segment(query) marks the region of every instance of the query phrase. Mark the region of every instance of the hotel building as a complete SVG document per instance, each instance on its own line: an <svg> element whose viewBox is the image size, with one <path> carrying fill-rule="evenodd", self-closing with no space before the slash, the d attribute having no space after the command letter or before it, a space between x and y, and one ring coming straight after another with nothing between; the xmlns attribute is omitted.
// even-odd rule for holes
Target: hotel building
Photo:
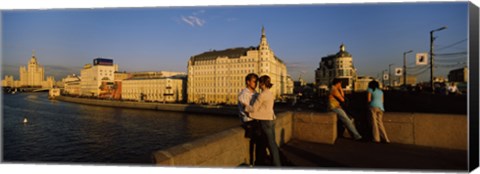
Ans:
<svg viewBox="0 0 480 174"><path fill-rule="evenodd" d="M237 104L237 95L245 86L245 76L250 73L257 73L259 76L266 75L270 76L273 86L271 89L277 99L281 99L283 94L291 93L293 89L288 89L288 84L294 84L287 81L287 69L285 63L275 55L273 51L268 44L264 28L262 27L260 43L257 47L239 48L234 48L218 51L214 50L193 56L189 59L187 69L188 73L188 102L191 103Z"/></svg>
<svg viewBox="0 0 480 174"><path fill-rule="evenodd" d="M341 43L339 52L335 54L326 56L327 57L322 57L319 66L315 72L315 81L318 88L322 89L326 89L330 86L333 79L338 78L342 80L342 87L347 91L353 90L353 86L356 76L356 70L353 65L352 59L352 55L345 50L345 45Z"/></svg>

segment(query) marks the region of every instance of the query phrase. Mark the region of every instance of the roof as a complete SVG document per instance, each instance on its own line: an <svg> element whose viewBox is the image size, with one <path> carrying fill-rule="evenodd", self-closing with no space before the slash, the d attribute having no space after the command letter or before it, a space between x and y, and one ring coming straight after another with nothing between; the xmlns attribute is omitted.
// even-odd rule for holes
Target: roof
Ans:
<svg viewBox="0 0 480 174"><path fill-rule="evenodd" d="M215 60L219 57L238 58L239 58L242 56L246 56L248 50L258 50L258 47L256 47L250 46L252 47L245 48L241 47L237 48L231 48L224 50L219 51L215 50L207 52L202 53L191 57L191 60L195 61L208 60Z"/></svg>
<svg viewBox="0 0 480 174"><path fill-rule="evenodd" d="M248 51L254 50L258 50L258 47L251 46L247 48L241 47L235 48L231 48L223 50L218 51L216 50L211 51L202 53L191 57L192 62L207 60L215 60L220 57L226 57L230 59L239 58L242 56L246 56ZM284 63L281 59L276 56L273 57L278 61L282 63Z"/></svg>
<svg viewBox="0 0 480 174"><path fill-rule="evenodd" d="M187 77L181 76L173 76L169 77L134 77L126 79L123 80L148 80L163 79L169 79L178 80L178 79L182 80L186 78Z"/></svg>

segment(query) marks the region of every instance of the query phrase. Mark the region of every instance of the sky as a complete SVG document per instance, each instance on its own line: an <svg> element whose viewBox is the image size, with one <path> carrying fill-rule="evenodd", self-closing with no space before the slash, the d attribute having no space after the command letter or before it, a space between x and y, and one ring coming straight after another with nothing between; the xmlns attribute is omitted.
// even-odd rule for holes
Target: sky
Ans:
<svg viewBox="0 0 480 174"><path fill-rule="evenodd" d="M433 33L436 37L434 46L439 65L435 70L435 76L447 76L449 70L461 68L467 60L467 54L442 55L442 54L467 52L468 22L468 2L419 2L415 3L379 3L276 5L210 6L180 7L108 8L77 9L1 10L2 26L2 75L12 75L18 81L19 67L27 64L34 50L39 63L45 67L47 76L53 75L57 81L69 74L80 74L80 69L97 57L112 58L121 71L133 72L138 71L187 71L187 63L190 57L211 50L221 50L229 48L259 46L262 25L265 27L267 39L276 56L286 63L288 72L295 81L301 76L309 82L314 82L315 71L318 67L322 57L337 53L341 44L345 44L347 50L353 57L353 62L358 75L381 78L381 72L389 68L390 63L392 69L403 66L403 53L409 50L414 50L407 57L408 72L419 74L418 81L427 81L430 77L429 72L420 67L414 67L415 54L429 51L430 31L447 25L447 29Z"/></svg>

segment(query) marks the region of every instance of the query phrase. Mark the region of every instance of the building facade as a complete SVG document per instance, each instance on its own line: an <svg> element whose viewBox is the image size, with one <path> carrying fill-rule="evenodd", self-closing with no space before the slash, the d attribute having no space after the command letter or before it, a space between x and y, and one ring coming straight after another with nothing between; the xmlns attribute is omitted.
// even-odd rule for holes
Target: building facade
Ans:
<svg viewBox="0 0 480 174"><path fill-rule="evenodd" d="M262 26L262 31L260 43L257 47L239 48L234 48L218 51L215 50L192 56L188 62L187 70L188 78L188 103L195 103L231 104L237 104L237 95L245 86L245 76L250 73L255 73L260 76L267 75L271 78L273 85L271 89L277 99L281 99L281 95L289 93L287 76L287 70L286 66L282 60L278 58L270 48L266 37L265 30Z"/></svg>
<svg viewBox="0 0 480 174"><path fill-rule="evenodd" d="M345 50L345 45L341 43L339 52L335 54L326 56L327 57L322 57L319 66L315 72L315 79L316 87L322 89L326 89L331 83L334 78L338 78L342 80L342 87L347 91L353 90L353 86L356 76L356 70L353 63L352 55Z"/></svg>
<svg viewBox="0 0 480 174"><path fill-rule="evenodd" d="M97 58L93 60L93 64L86 64L80 72L81 76L80 89L80 95L85 96L90 96L97 97L100 95L102 82L105 83L114 83L114 72L118 71L118 66L113 64L113 60L111 59Z"/></svg>
<svg viewBox="0 0 480 174"><path fill-rule="evenodd" d="M122 87L121 98L124 100L140 101L155 102L162 102L177 103L184 102L185 96L185 91L184 85L186 80L185 78L171 77L155 77L149 78L137 77L133 77L128 79L123 80L121 85Z"/></svg>
<svg viewBox="0 0 480 174"><path fill-rule="evenodd" d="M4 79L3 81L2 79L2 87L16 87L14 78L12 78L14 77L10 75L6 75Z"/></svg>
<svg viewBox="0 0 480 174"><path fill-rule="evenodd" d="M62 92L63 94L76 96L80 95L80 86L81 78L74 74L73 75L69 75L63 79L62 80L64 88L63 92Z"/></svg>

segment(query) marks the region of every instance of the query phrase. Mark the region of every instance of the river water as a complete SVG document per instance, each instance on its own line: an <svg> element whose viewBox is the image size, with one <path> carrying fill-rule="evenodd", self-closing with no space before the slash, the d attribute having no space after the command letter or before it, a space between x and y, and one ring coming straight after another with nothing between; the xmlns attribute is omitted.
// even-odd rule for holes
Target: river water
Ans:
<svg viewBox="0 0 480 174"><path fill-rule="evenodd" d="M51 163L60 164L64 163L75 164L152 164L152 152L170 147L240 125L239 120L235 117L160 111L117 108L84 105L51 100L47 100L47 93L22 93L13 95L3 95L2 108L3 162L40 163ZM26 116L28 123L22 123Z"/></svg>

